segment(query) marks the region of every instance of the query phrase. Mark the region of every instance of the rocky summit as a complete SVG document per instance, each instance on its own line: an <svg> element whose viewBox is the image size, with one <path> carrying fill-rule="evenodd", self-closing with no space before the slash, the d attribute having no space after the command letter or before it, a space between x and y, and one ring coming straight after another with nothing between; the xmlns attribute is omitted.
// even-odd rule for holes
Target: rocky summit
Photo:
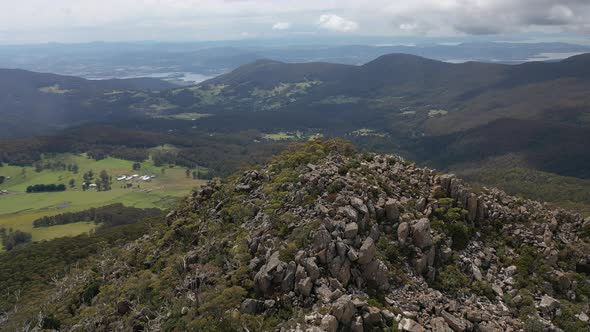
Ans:
<svg viewBox="0 0 590 332"><path fill-rule="evenodd" d="M107 250L86 267L72 272L57 284L38 316L60 320L62 330L85 331L356 331L589 331L590 219L536 202L507 195L498 189L473 190L455 176L420 167L397 156L360 153L344 141L313 141L292 147L261 168L241 172L222 181L217 179L196 191L167 216L167 226L119 248ZM71 301L85 293L87 302Z"/></svg>

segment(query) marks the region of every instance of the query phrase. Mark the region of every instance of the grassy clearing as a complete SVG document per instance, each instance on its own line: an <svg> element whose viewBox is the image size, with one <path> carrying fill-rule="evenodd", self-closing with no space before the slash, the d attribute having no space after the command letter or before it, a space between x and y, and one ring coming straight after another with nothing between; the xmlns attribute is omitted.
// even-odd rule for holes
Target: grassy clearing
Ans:
<svg viewBox="0 0 590 332"><path fill-rule="evenodd" d="M361 136L366 137L370 136L377 137L386 137L387 135L386 133L380 132L376 130L368 128L362 128L352 132L352 135L357 136Z"/></svg>
<svg viewBox="0 0 590 332"><path fill-rule="evenodd" d="M298 95L303 95L307 93L310 88L321 83L320 81L305 81L307 82L287 83L281 83L277 86L270 90L266 90L257 88L252 92L252 96L258 98L268 98L280 96L291 97Z"/></svg>
<svg viewBox="0 0 590 332"><path fill-rule="evenodd" d="M73 212L116 203L142 208L168 208L188 193L191 189L200 185L205 181L187 178L183 168L165 168L162 174L162 167L155 167L151 161L143 162L140 170L132 171L133 162L114 158L109 158L99 161L90 160L84 155L79 156L67 154L50 157L51 159L60 160L68 164L75 164L79 166L79 170L77 174L67 171L44 170L38 173L31 167L25 167L5 166L0 169L0 174L11 178L1 185L0 189L7 190L10 194L0 196L0 227L12 228L32 233L34 241L46 240L57 237L76 235L92 230L95 226L88 223L82 223L44 228L32 228L32 221L40 217L58 214L66 212ZM113 178L112 191L100 192L92 190L82 191L81 186L83 181L82 175L90 169L96 174L105 169ZM66 192L26 194L25 190L28 185L48 183L62 183L68 185ZM116 176L136 174L157 175L153 182L133 182L133 188L125 189L125 181L117 182ZM68 184L71 178L75 180L75 188L70 188Z"/></svg>
<svg viewBox="0 0 590 332"><path fill-rule="evenodd" d="M61 89L61 87L60 86L56 84L56 85L44 87L40 88L39 91L45 93L60 94L64 94L74 92L74 90Z"/></svg>
<svg viewBox="0 0 590 332"><path fill-rule="evenodd" d="M206 117L212 116L212 114L198 113L182 113L178 114L160 116L156 116L156 118L172 119L177 120L195 121Z"/></svg>
<svg viewBox="0 0 590 332"><path fill-rule="evenodd" d="M433 109L428 111L428 116L432 118L433 117L444 116L448 114L448 111L440 109Z"/></svg>
<svg viewBox="0 0 590 332"><path fill-rule="evenodd" d="M280 132L265 134L263 136L264 139L269 140L275 141L296 140L300 140L309 138L310 136L301 131L298 131L294 132Z"/></svg>
<svg viewBox="0 0 590 332"><path fill-rule="evenodd" d="M361 98L342 95L337 95L339 96L332 96L325 99L320 102L322 104L333 104L337 105L346 104L359 103L361 100Z"/></svg>
<svg viewBox="0 0 590 332"><path fill-rule="evenodd" d="M187 90L192 92L194 96L198 98L200 102L198 103L205 105L212 105L222 101L223 97L220 95L227 86L223 84L218 85L210 84L206 86L199 85L192 87L184 89L178 89L173 91L174 94L177 94Z"/></svg>

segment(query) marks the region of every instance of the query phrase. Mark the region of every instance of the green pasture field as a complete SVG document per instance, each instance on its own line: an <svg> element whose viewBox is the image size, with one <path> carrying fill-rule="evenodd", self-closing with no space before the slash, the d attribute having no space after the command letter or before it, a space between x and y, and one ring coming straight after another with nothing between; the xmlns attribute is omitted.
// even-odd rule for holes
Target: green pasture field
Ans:
<svg viewBox="0 0 590 332"><path fill-rule="evenodd" d="M0 195L0 227L11 228L32 233L33 241L40 241L65 236L71 236L91 231L96 227L92 223L84 222L59 226L32 228L32 222L38 218L68 212L73 212L116 203L142 208L170 208L181 198L187 195L190 190L201 185L205 181L186 178L185 169L180 167L157 167L150 161L142 162L140 170L132 171L133 161L112 158L96 161L84 155L61 154L49 157L46 160L60 160L67 164L76 164L79 168L78 172L46 170L37 173L33 167L0 166L0 175L11 177L0 186L0 190L7 190L8 194ZM113 178L112 190L101 192L91 189L86 191L82 191L83 174L90 170L94 171L96 179L103 169ZM65 192L25 194L27 186L37 184L52 184L64 184L68 187ZM150 182L132 182L133 188L125 188L127 181L116 181L117 176L134 174L157 176ZM69 183L70 179L75 179L75 186L70 188ZM202 174L207 169L198 169Z"/></svg>

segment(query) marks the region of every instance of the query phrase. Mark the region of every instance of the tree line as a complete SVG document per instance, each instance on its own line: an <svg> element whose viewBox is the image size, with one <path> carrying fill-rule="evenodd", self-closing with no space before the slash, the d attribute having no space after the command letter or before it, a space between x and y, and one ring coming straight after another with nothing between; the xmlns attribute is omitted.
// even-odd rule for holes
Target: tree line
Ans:
<svg viewBox="0 0 590 332"><path fill-rule="evenodd" d="M46 169L56 171L63 171L67 170L75 174L79 172L79 166L76 164L67 164L62 161L56 160L58 161L38 161L33 164L36 172L40 172Z"/></svg>
<svg viewBox="0 0 590 332"><path fill-rule="evenodd" d="M65 184L34 184L36 185L31 185L26 188L26 192L29 193L53 192L61 192L66 190L66 188Z"/></svg>
<svg viewBox="0 0 590 332"><path fill-rule="evenodd" d="M85 221L90 221L101 225L101 227L112 227L120 225L129 224L150 217L155 217L159 218L164 216L162 210L154 208L148 209L143 209L132 207L127 207L120 203L110 205L77 212L70 212L52 216L48 216L42 217L33 221L33 227L48 227L57 225L61 225Z"/></svg>

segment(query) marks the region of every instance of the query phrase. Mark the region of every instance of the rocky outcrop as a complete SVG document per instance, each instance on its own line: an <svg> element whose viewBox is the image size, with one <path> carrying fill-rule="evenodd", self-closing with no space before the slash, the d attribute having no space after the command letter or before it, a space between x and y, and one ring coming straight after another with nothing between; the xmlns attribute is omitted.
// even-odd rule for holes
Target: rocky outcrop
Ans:
<svg viewBox="0 0 590 332"><path fill-rule="evenodd" d="M584 219L561 211L550 211L539 203L515 199L493 188L478 194L473 193L455 175L438 175L430 170L419 168L397 157L375 156L361 164L366 173L364 178L341 174L340 167L346 162L342 156L333 155L320 164L310 165L300 175L300 190L316 193L336 182L342 189L336 193L319 195L315 203L316 208L307 210L293 206L301 221L298 225L305 225L306 220L322 220L313 233L310 244L290 262L280 262L277 251L273 252L256 273L254 280L258 292L266 296L292 290L300 303L318 303L330 309L314 312L317 318L312 325L328 331L344 329L363 331L394 324L402 331L495 331L518 330L523 324L505 302L507 295L515 301L520 301L515 279L518 268L513 265L502 266L495 248L487 246L477 230L466 239L458 238L463 230L499 227L517 241L551 254L558 243L570 243L576 239L575 232L583 227ZM492 301L476 291L469 298L457 298L452 294L434 290L431 285L443 282L439 276L450 263L467 281L455 287L471 287L472 282L487 288L485 296L493 296ZM560 302L545 294L537 301L538 315L547 318L539 321L549 327ZM556 271L555 284L562 293L571 290L571 280L562 272ZM384 307L368 306L368 290L387 295ZM447 221L441 213L451 208L464 212ZM392 268L403 270L405 281L397 281ZM523 220L546 220L542 223L524 226ZM394 253L409 252L409 256L395 256L399 261L389 261ZM364 182L368 174L382 180L372 183ZM441 222L458 225L447 232ZM375 183L388 188L369 193L369 188L378 188ZM465 249L457 250L457 241L465 241ZM518 257L517 249L511 249L510 254ZM395 316L389 308L402 313Z"/></svg>
<svg viewBox="0 0 590 332"><path fill-rule="evenodd" d="M169 279L181 274L182 280L161 296L173 294L172 305L148 310L144 321L166 320L193 317L202 324L222 322L228 325L215 325L217 329L272 322L279 325L265 329L283 331L376 331L396 329L403 331L520 331L530 326L543 330L557 330L564 321L576 327L588 322L588 297L590 265L589 221L576 214L551 209L544 204L510 196L496 189L471 190L457 177L417 166L397 156L352 153L338 144L311 142L316 149L295 150L260 169L239 174L223 183L214 180L187 198L184 204L168 216L169 229L165 236L141 240L124 251L122 257L149 257L151 270L138 272L134 279L151 286L160 274ZM125 270L99 280L119 285L123 276L140 263L132 262L120 265ZM131 302L124 314L129 321L144 307ZM153 248L155 243L166 244L140 256L137 248ZM183 252L179 257L164 256L174 250ZM204 301L211 301L220 308L205 305ZM79 329L93 330L89 323Z"/></svg>

